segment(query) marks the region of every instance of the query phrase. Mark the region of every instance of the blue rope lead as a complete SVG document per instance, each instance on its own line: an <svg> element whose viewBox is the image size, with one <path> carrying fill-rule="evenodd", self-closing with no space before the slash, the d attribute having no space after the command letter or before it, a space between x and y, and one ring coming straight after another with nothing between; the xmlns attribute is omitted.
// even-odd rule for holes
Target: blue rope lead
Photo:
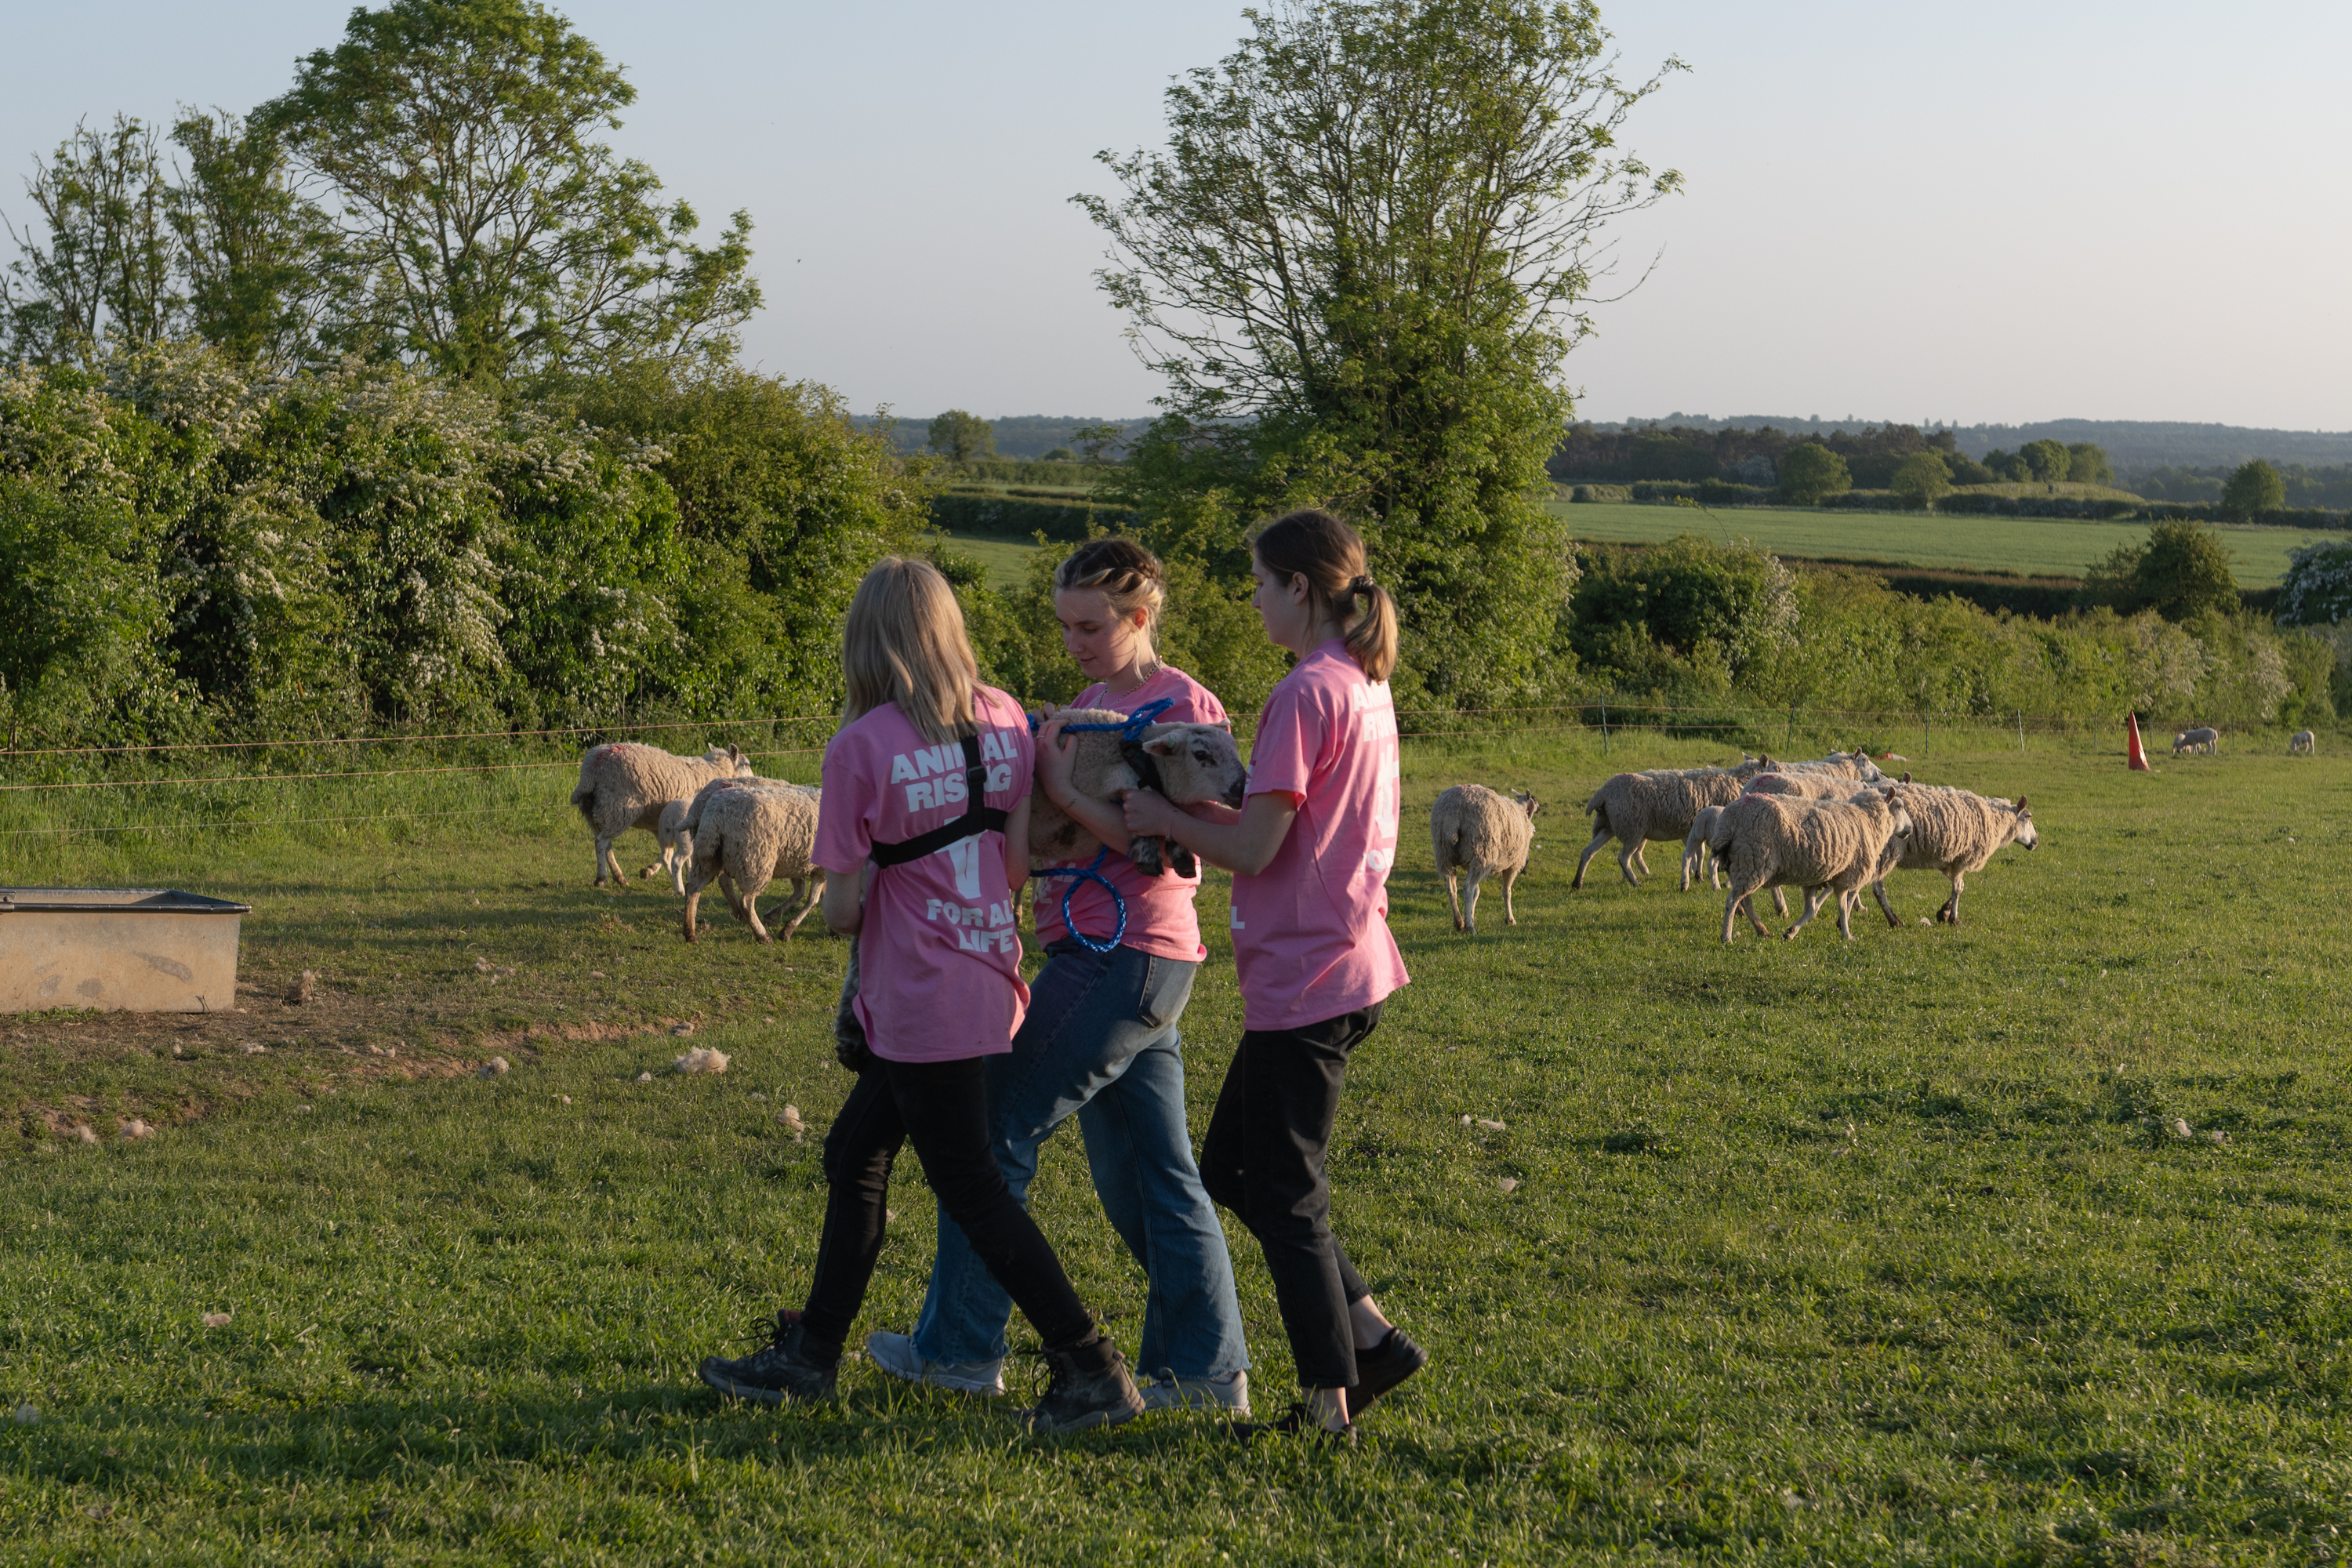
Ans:
<svg viewBox="0 0 2352 1568"><path fill-rule="evenodd" d="M1062 899L1061 912L1066 930L1080 945L1096 953L1107 953L1120 945L1128 921L1128 910L1121 893L1099 870L1111 851L1106 844L1089 866L1051 868L1034 873L1040 877L1068 877L1072 879ZM1072 917L1071 903L1080 883L1090 880L1101 886L1112 899L1118 916L1115 931L1108 941L1098 942L1078 930ZM1093 731L1119 732L1125 740L1135 740L1173 705L1173 699L1162 699L1142 705L1121 722L1066 723L1064 732ZM1034 711L1027 716L1032 734L1036 733L1045 716Z"/></svg>

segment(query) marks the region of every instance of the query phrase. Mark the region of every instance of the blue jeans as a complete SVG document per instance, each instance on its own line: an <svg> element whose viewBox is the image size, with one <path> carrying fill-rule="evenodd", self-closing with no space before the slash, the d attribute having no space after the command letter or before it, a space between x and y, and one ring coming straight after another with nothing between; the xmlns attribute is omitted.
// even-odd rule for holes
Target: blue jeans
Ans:
<svg viewBox="0 0 2352 1568"><path fill-rule="evenodd" d="M1136 1369L1192 1378L1221 1376L1249 1365L1226 1240L1195 1165L1186 1122L1179 1020L1198 965L1149 954L1123 945L1099 955L1066 940L1052 945L1010 1054L987 1058L989 1106L996 1155L1012 1194L1024 1202L1043 1143L1075 1112L1080 1124L1094 1184L1108 1218L1148 1275L1150 1292ZM1004 1357L1011 1301L941 1205L936 1260L914 1339L918 1353L930 1361L957 1364Z"/></svg>

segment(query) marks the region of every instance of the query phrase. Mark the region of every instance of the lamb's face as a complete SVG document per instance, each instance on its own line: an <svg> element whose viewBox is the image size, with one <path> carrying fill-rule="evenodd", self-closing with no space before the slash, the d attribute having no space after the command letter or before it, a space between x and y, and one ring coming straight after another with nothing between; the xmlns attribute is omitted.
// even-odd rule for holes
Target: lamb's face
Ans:
<svg viewBox="0 0 2352 1568"><path fill-rule="evenodd" d="M2015 822L2012 832L2013 840L2030 851L2037 847L2038 835L2024 797L2021 797L2014 807Z"/></svg>
<svg viewBox="0 0 2352 1568"><path fill-rule="evenodd" d="M1220 727L1202 722L1167 726L1141 743L1141 749L1155 759L1166 799L1178 805L1217 801L1237 810L1244 803L1247 774L1232 733Z"/></svg>
<svg viewBox="0 0 2352 1568"><path fill-rule="evenodd" d="M1542 808L1539 803L1529 793L1522 791L1514 791L1512 798L1531 822L1538 814Z"/></svg>
<svg viewBox="0 0 2352 1568"><path fill-rule="evenodd" d="M714 744L706 751L706 762L723 770L730 776L746 778L753 776L754 771L751 759L737 746L731 744L722 748Z"/></svg>

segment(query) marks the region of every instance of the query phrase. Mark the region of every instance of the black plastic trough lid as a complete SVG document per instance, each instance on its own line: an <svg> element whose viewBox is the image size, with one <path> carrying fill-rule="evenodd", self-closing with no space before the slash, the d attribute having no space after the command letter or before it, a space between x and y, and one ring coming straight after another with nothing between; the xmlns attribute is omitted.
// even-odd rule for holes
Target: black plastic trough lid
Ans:
<svg viewBox="0 0 2352 1568"><path fill-rule="evenodd" d="M175 890L44 888L0 888L0 912L130 913L133 912L220 914L250 912L251 905Z"/></svg>

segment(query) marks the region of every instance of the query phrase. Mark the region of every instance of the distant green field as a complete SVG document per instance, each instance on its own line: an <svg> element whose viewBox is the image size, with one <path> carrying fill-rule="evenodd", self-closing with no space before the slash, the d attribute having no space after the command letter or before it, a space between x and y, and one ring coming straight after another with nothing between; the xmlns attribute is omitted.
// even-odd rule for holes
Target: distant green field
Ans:
<svg viewBox="0 0 2352 1568"><path fill-rule="evenodd" d="M986 571L991 586L1002 589L1017 587L1025 581L1029 562L1038 546L1013 540L971 535L950 535L957 551L978 559Z"/></svg>
<svg viewBox="0 0 2352 1568"><path fill-rule="evenodd" d="M1863 560L1931 568L2015 571L2025 574L2078 576L2118 545L2145 537L2147 524L2024 518L1733 509L1710 512L1660 505L1552 502L1577 539L1612 542L1658 542L1689 531L1719 539L1744 537L1779 553L1802 557ZM2236 575L2243 587L2265 587L2279 584L2287 569L2289 551L2335 535L2314 531L2282 528L2230 527L2221 530L2233 552Z"/></svg>

